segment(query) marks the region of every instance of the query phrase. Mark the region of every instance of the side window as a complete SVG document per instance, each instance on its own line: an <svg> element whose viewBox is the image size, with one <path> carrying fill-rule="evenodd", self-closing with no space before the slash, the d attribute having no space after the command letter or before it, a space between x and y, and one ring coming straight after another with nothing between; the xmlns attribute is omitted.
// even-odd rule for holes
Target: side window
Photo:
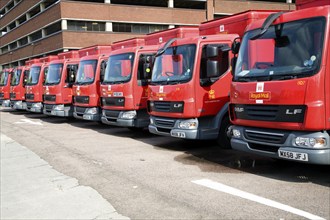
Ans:
<svg viewBox="0 0 330 220"><path fill-rule="evenodd" d="M72 65L67 65L67 74L65 82L71 84L75 82L75 80L78 68L78 64L70 64Z"/></svg>
<svg viewBox="0 0 330 220"><path fill-rule="evenodd" d="M155 54L141 54L139 58L138 70L137 79L140 80L150 80L151 78L152 69L153 65L154 59Z"/></svg>
<svg viewBox="0 0 330 220"><path fill-rule="evenodd" d="M29 72L29 70L25 70L23 74L23 86L25 86L28 80Z"/></svg>
<svg viewBox="0 0 330 220"><path fill-rule="evenodd" d="M100 71L100 82L103 82L105 74L105 72L108 60L104 60L101 62Z"/></svg>
<svg viewBox="0 0 330 220"><path fill-rule="evenodd" d="M214 44L210 45L205 45L202 49L202 53L200 69L200 82L202 86L206 86L210 85L216 81L229 70L230 64L229 53L230 49L229 45L225 44Z"/></svg>
<svg viewBox="0 0 330 220"><path fill-rule="evenodd" d="M44 70L44 77L43 82L44 84L48 73L48 67L45 67Z"/></svg>

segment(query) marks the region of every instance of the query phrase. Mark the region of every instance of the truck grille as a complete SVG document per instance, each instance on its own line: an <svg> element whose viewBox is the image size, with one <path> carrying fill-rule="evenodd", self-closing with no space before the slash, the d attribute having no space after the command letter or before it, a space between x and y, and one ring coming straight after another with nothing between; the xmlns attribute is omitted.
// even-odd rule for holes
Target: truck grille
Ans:
<svg viewBox="0 0 330 220"><path fill-rule="evenodd" d="M235 118L240 119L250 120L263 121L290 122L303 123L306 109L306 106L300 105L246 105L232 104L230 110L235 114Z"/></svg>
<svg viewBox="0 0 330 220"><path fill-rule="evenodd" d="M10 93L10 99L15 99L16 97L16 93Z"/></svg>
<svg viewBox="0 0 330 220"><path fill-rule="evenodd" d="M107 98L103 98L101 99L102 103L102 106L124 106L125 104L125 98L123 97L105 97Z"/></svg>
<svg viewBox="0 0 330 220"><path fill-rule="evenodd" d="M179 113L183 113L184 107L184 102L178 102L160 101L151 101L147 104L149 104L148 109L149 107L149 111L160 112L168 112Z"/></svg>
<svg viewBox="0 0 330 220"><path fill-rule="evenodd" d="M25 97L27 100L34 100L34 94L26 94Z"/></svg>
<svg viewBox="0 0 330 220"><path fill-rule="evenodd" d="M74 96L74 101L75 103L79 103L88 104L89 102L89 96Z"/></svg>
<svg viewBox="0 0 330 220"><path fill-rule="evenodd" d="M81 107L76 106L75 108L75 112L79 114L84 114L86 109L87 108Z"/></svg>
<svg viewBox="0 0 330 220"><path fill-rule="evenodd" d="M175 120L169 119L157 118L153 120L155 121L154 122L157 127L159 126L160 127L169 128L173 128L175 124Z"/></svg>
<svg viewBox="0 0 330 220"><path fill-rule="evenodd" d="M56 98L56 95L44 95L43 100L44 98L44 102L45 101L55 102Z"/></svg>
<svg viewBox="0 0 330 220"><path fill-rule="evenodd" d="M266 143L279 144L283 144L287 138L287 134L278 132L279 133L271 132L270 130L270 132L258 130L250 129L245 129L244 134L246 139L250 141L261 141Z"/></svg>
<svg viewBox="0 0 330 220"><path fill-rule="evenodd" d="M47 112L51 112L53 108L53 105L49 105L45 104L44 107Z"/></svg>

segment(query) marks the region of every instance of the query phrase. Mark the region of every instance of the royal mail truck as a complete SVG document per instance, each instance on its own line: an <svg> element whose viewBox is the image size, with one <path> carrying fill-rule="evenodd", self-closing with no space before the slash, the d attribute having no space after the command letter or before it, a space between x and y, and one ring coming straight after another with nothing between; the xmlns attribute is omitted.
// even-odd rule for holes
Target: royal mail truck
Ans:
<svg viewBox="0 0 330 220"><path fill-rule="evenodd" d="M48 71L49 63L50 61L58 59L58 57L56 56L46 56L48 57L43 57L38 60L40 61L31 65L26 84L25 89L26 110L31 112L42 113L43 113L43 84Z"/></svg>
<svg viewBox="0 0 330 220"><path fill-rule="evenodd" d="M112 49L110 45L96 45L90 47L84 48L79 50L80 61L75 83L74 82L73 89L73 100L74 110L73 114L75 118L88 120L93 121L101 121L100 89L100 81L104 78L105 70L107 63L109 55Z"/></svg>
<svg viewBox="0 0 330 220"><path fill-rule="evenodd" d="M153 58L158 48L158 45L147 45L144 38L135 38L113 43L112 46L113 50L110 54L104 78L101 87L101 100L102 114L101 119L104 124L126 127L133 129L140 129L148 126L149 120L149 116L146 110L146 105L148 94L147 90L152 68Z"/></svg>
<svg viewBox="0 0 330 220"><path fill-rule="evenodd" d="M10 95L10 107L16 110L25 110L26 108L25 95L25 86L27 82L27 78L29 73L30 66L35 63L37 63L40 61L37 59L32 59L34 60L29 60L25 62L25 66L20 66L16 68L12 74L11 80Z"/></svg>
<svg viewBox="0 0 330 220"><path fill-rule="evenodd" d="M11 75L13 71L13 68L6 68L1 72L0 73L0 106L5 107L10 107L10 87Z"/></svg>
<svg viewBox="0 0 330 220"><path fill-rule="evenodd" d="M69 51L58 54L58 59L50 62L48 71L43 88L44 88L44 92L43 101L44 105L43 112L44 114L62 117L73 117L73 93L72 88L75 81L76 74L78 69L79 59L79 55L78 51Z"/></svg>
<svg viewBox="0 0 330 220"><path fill-rule="evenodd" d="M185 36L168 40L157 52L154 64L151 81L149 87L150 93L148 103L148 111L150 115L149 131L155 134L195 140L217 140L220 146L224 148L230 148L230 141L226 134L230 124L228 113L229 95L231 79L232 78L230 64L233 55L230 51L231 44L244 32L246 26L254 20L267 16L272 12L260 11L249 11L243 13L212 21L200 24L198 32L191 36Z"/></svg>
<svg viewBox="0 0 330 220"><path fill-rule="evenodd" d="M324 1L296 0L298 10L287 12L281 12L270 15L265 19L254 22L248 28L241 42L232 82L230 95L231 99L230 110L230 118L233 125L231 129L231 144L234 149L272 158L297 161L305 163L322 164L330 165L330 58L330 1ZM238 48L238 42L232 48Z"/></svg>

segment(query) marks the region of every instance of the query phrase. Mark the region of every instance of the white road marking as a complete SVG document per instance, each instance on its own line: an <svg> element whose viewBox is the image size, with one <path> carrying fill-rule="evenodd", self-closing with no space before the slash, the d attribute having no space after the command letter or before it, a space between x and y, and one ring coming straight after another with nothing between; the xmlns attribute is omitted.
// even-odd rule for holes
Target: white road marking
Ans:
<svg viewBox="0 0 330 220"><path fill-rule="evenodd" d="M13 123L18 124L27 124L38 125L42 125L42 123L40 122L35 122L31 120L27 119L19 119L21 120Z"/></svg>
<svg viewBox="0 0 330 220"><path fill-rule="evenodd" d="M275 201L258 196L250 193L246 192L240 190L220 183L207 179L203 179L199 180L191 181L193 183L213 189L222 192L226 193L243 198L249 200L265 205L279 209L298 215L304 217L308 219L312 219L325 220L325 219L321 217L292 207Z"/></svg>

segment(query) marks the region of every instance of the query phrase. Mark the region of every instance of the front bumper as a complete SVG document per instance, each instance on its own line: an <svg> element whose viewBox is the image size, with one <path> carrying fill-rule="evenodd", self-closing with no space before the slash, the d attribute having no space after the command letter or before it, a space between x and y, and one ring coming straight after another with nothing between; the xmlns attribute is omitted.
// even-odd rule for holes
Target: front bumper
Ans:
<svg viewBox="0 0 330 220"><path fill-rule="evenodd" d="M146 111L147 110L137 111L139 112L133 111L126 111L106 110L102 110L102 114L101 119L102 123L109 125L124 127L134 127L141 128L148 127L149 123L149 116ZM129 112L135 112L135 116L131 118L128 118L122 116L128 113Z"/></svg>
<svg viewBox="0 0 330 220"><path fill-rule="evenodd" d="M53 116L66 117L73 117L73 106L71 105L65 105L61 104L57 105L48 104L44 104L43 113L47 115Z"/></svg>
<svg viewBox="0 0 330 220"><path fill-rule="evenodd" d="M10 99L5 99L7 100L0 100L0 105L3 107L10 107Z"/></svg>
<svg viewBox="0 0 330 220"><path fill-rule="evenodd" d="M10 102L10 106L12 109L19 110L25 110L26 108L26 102L21 100L11 100Z"/></svg>
<svg viewBox="0 0 330 220"><path fill-rule="evenodd" d="M40 102L32 103L34 102L26 102L26 110L30 112L41 113L43 113L43 104Z"/></svg>
<svg viewBox="0 0 330 220"><path fill-rule="evenodd" d="M90 107L74 107L74 109L73 116L78 119L80 119L92 121L100 121L101 119L101 117L100 108L96 107L89 108ZM96 108L96 109L94 112L91 110L95 109ZM94 113L91 113L92 112Z"/></svg>
<svg viewBox="0 0 330 220"><path fill-rule="evenodd" d="M238 138L232 136L231 141L232 148L237 150L271 158L289 160L293 160L299 162L326 165L330 165L330 159L329 136L327 133L319 132L309 132L287 131L279 131L271 129L265 129L261 130L252 128L248 128L235 125L231 127L232 132L235 128L235 130L240 132L241 136ZM317 136L326 138L328 142L327 146L323 148L314 148L300 147L294 146L293 141L294 138L302 135L306 137L313 137ZM271 137L271 135L277 137L283 133L283 142L279 143L271 143L264 140L270 140L266 138L267 136ZM253 140L248 138L250 137L246 134L247 130L249 132L257 131L255 133L259 135L259 137ZM283 154L289 155L283 158ZM306 160L301 160L301 158L306 158Z"/></svg>

